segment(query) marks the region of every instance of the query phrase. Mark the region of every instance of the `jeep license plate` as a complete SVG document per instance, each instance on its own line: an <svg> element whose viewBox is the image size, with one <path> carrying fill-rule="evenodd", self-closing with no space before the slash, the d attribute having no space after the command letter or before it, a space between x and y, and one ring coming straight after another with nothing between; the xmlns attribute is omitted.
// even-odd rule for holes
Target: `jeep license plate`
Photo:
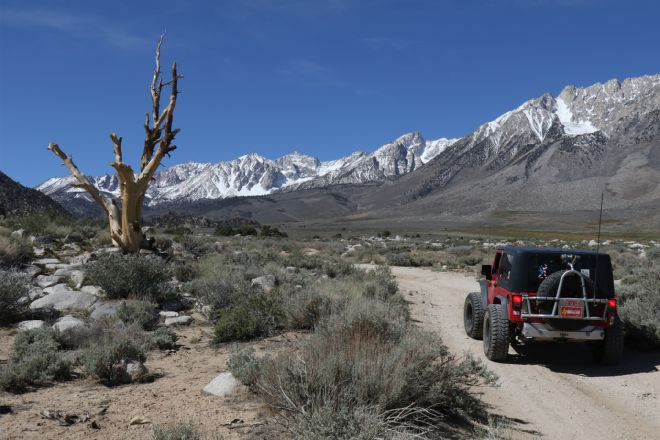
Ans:
<svg viewBox="0 0 660 440"><path fill-rule="evenodd" d="M579 300L569 299L560 300L559 308L560 316L566 318L582 318L584 311L584 305L583 301Z"/></svg>

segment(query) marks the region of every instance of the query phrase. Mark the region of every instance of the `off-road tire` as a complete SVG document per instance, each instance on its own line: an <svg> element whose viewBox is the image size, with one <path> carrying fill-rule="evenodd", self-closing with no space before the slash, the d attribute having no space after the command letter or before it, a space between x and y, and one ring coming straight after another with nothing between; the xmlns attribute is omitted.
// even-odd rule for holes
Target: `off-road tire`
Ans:
<svg viewBox="0 0 660 440"><path fill-rule="evenodd" d="M506 309L500 304L490 304L487 309L484 317L483 332L483 342L484 352L487 358L492 361L502 361L506 359L508 355L509 344L510 340L509 333L509 323L506 314Z"/></svg>
<svg viewBox="0 0 660 440"><path fill-rule="evenodd" d="M484 305L481 298L481 294L478 292L472 292L467 295L464 305L464 311L463 315L464 323L464 327L467 335L472 338L480 341L483 337Z"/></svg>
<svg viewBox="0 0 660 440"><path fill-rule="evenodd" d="M624 333L623 324L617 315L613 325L605 329L605 336L604 340L598 342L594 345L593 350L594 358L599 362L606 365L614 365L620 362L623 355L624 339Z"/></svg>

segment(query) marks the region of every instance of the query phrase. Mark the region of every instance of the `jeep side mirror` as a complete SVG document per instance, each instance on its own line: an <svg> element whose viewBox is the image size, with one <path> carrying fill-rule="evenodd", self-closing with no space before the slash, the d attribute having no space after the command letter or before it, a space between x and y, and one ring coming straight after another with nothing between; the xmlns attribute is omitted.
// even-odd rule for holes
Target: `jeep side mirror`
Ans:
<svg viewBox="0 0 660 440"><path fill-rule="evenodd" d="M481 272L482 275L486 277L487 280L490 280L492 277L492 266L490 265L482 265Z"/></svg>

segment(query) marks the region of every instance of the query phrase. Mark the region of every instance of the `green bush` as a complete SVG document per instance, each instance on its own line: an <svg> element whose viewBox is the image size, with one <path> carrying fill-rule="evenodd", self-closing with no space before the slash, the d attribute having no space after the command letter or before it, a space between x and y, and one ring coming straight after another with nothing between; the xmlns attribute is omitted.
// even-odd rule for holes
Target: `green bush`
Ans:
<svg viewBox="0 0 660 440"><path fill-rule="evenodd" d="M117 309L117 317L123 322L128 325L135 324L145 330L152 330L158 325L159 317L155 304L143 301L123 301Z"/></svg>
<svg viewBox="0 0 660 440"><path fill-rule="evenodd" d="M435 414L438 422L445 416L476 414L484 409L473 390L477 386L494 383L495 378L481 363L469 357L461 359L451 355L437 336L412 326L407 318L378 300L362 298L353 300L341 314L334 314L320 323L311 338L299 352L281 354L275 358L262 358L256 367L247 367L255 361L248 356L242 356L243 364L231 368L275 408L282 409L287 416L293 418L300 433L299 438L351 438L351 423L319 426L319 420L334 420L323 411L331 411L338 418L368 407L377 415L403 408L410 409L409 416L404 420L388 420L386 416L382 423L417 425L429 422L422 415ZM259 373L257 380L251 379L255 371ZM382 424L375 419L374 429ZM439 425L431 428L440 431L443 427ZM333 390L329 394L322 390Z"/></svg>
<svg viewBox="0 0 660 440"><path fill-rule="evenodd" d="M232 236L238 234L238 231L228 225L218 225L214 231L214 235L221 236Z"/></svg>
<svg viewBox="0 0 660 440"><path fill-rule="evenodd" d="M214 242L212 242L210 237L207 237L195 235L186 235L179 240L183 246L185 250L193 254L198 257L205 255L214 251Z"/></svg>
<svg viewBox="0 0 660 440"><path fill-rule="evenodd" d="M272 335L277 328L281 327L283 316L280 300L277 296L257 291L245 297L241 298L230 308L221 310L215 328L215 342L239 341L252 339L256 337Z"/></svg>
<svg viewBox="0 0 660 440"><path fill-rule="evenodd" d="M0 269L0 324L9 324L14 322L21 317L22 313L27 310L28 302L24 299L28 294L30 280L29 276L15 270L9 270L7 271Z"/></svg>
<svg viewBox="0 0 660 440"><path fill-rule="evenodd" d="M199 270L196 265L192 264L180 264L174 267L174 275L177 280L183 282L189 282L196 278L199 274Z"/></svg>
<svg viewBox="0 0 660 440"><path fill-rule="evenodd" d="M151 440L204 440L210 438L203 435L196 426L189 422L185 423L178 423L173 426L154 426ZM218 440L224 439L221 435L217 435L212 438Z"/></svg>
<svg viewBox="0 0 660 440"><path fill-rule="evenodd" d="M0 268L3 267L7 268L24 266L23 265L30 262L34 258L32 244L26 239L21 237L0 235Z"/></svg>
<svg viewBox="0 0 660 440"><path fill-rule="evenodd" d="M263 225L260 232L260 236L265 237L288 237L288 235L284 232L280 231L278 228L267 225Z"/></svg>
<svg viewBox="0 0 660 440"><path fill-rule="evenodd" d="M123 331L118 331L107 335L85 350L82 355L82 364L87 375L98 379L102 382L108 385L114 385L123 383L124 379L123 375L118 375L118 371L112 366L122 361L135 361L144 362L146 359L146 351L148 347L140 334L139 329L130 327Z"/></svg>
<svg viewBox="0 0 660 440"><path fill-rule="evenodd" d="M175 332L170 329L166 327L158 327L154 332L149 335L152 345L161 350L168 350L176 348L176 341L178 340L178 336Z"/></svg>
<svg viewBox="0 0 660 440"><path fill-rule="evenodd" d="M72 377L73 359L70 355L59 351L60 345L57 339L57 333L53 330L48 328L17 332L14 342L14 351L10 363L0 369L0 386L3 390L15 393L25 392L31 387L45 384L52 381L68 380Z"/></svg>
<svg viewBox="0 0 660 440"><path fill-rule="evenodd" d="M660 263L650 263L637 269L632 278L636 279L634 283L621 286L618 293L620 304L619 313L626 326L627 335L636 343L651 347L660 347Z"/></svg>
<svg viewBox="0 0 660 440"><path fill-rule="evenodd" d="M256 356L253 348L246 348L233 352L232 353L227 363L227 367L234 377L243 384L254 390L254 388L260 376L259 366L259 362Z"/></svg>
<svg viewBox="0 0 660 440"><path fill-rule="evenodd" d="M167 282L171 276L167 263L159 257L131 255L125 255L117 253L101 255L97 260L87 263L85 269L91 282L102 287L108 297L114 299L129 298L146 299L157 302L169 299L174 295L171 287Z"/></svg>

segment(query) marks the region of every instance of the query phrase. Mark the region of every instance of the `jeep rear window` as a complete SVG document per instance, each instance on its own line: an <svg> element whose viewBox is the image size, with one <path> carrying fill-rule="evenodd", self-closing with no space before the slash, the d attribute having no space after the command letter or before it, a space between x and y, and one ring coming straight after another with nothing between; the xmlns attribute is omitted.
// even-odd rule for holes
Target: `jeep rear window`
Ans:
<svg viewBox="0 0 660 440"><path fill-rule="evenodd" d="M542 281L549 275L557 271L569 269L569 263L572 263L574 269L580 272L593 281L595 280L596 272L596 255L581 255L553 253L541 253L530 255L528 261L528 291L537 291ZM610 267L608 256L600 255L599 262L598 284L597 288L599 292L607 289L610 284L607 279L610 275L612 269L606 270Z"/></svg>

